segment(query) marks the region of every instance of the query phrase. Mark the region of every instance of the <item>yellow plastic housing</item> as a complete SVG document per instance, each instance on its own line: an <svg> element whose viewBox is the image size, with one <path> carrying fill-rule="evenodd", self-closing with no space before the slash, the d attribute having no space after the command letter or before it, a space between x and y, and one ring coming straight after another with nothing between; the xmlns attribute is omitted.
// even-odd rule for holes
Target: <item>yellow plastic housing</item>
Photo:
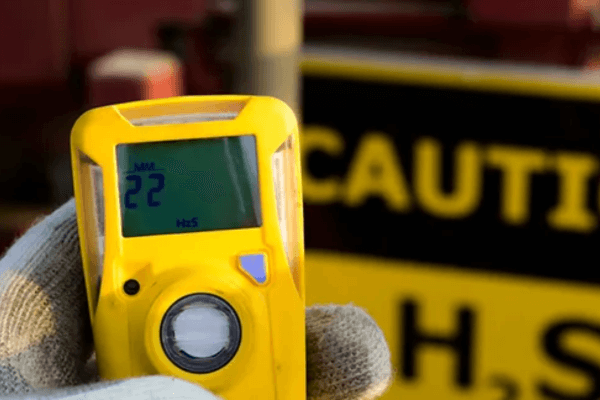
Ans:
<svg viewBox="0 0 600 400"><path fill-rule="evenodd" d="M302 207L297 123L294 114L283 102L273 98L246 96L191 96L129 103L92 109L81 116L72 130L71 145L74 184L84 271L99 372L102 378L113 379L155 374L171 375L197 383L226 399L306 399L304 259ZM260 201L262 209L262 227L252 228L130 237L122 236L116 145L126 144L249 135L255 135L256 140ZM161 346L160 325L165 312L177 300L194 293L214 294L227 301L236 310L241 326L241 343L233 359L218 371L207 373L193 373L184 371L171 362ZM285 154L291 160L292 177L285 185L293 198L286 199L286 232L280 230L281 218L278 214L275 179L282 174L273 170L273 155L283 147L294 150ZM239 256L249 254L264 254L267 261L267 280L259 284L239 266ZM139 291L131 296L124 291L124 283L132 279L139 281Z"/></svg>

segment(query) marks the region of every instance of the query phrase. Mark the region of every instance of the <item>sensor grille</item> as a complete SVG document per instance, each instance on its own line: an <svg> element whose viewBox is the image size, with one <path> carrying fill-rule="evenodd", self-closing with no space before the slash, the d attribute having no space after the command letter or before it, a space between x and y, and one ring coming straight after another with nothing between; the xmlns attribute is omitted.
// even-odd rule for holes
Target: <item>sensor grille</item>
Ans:
<svg viewBox="0 0 600 400"><path fill-rule="evenodd" d="M144 118L130 120L130 123L135 126L152 126L174 124L183 124L199 122L204 122L226 120L230 120L235 119L238 113L233 113L203 113L191 114L169 115Z"/></svg>

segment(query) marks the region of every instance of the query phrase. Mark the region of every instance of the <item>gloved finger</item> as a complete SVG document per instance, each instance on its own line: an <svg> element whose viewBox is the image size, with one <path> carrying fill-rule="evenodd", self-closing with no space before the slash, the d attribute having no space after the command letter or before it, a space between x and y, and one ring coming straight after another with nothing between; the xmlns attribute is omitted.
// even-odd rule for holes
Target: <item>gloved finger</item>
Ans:
<svg viewBox="0 0 600 400"><path fill-rule="evenodd" d="M81 386L50 390L44 390L33 393L3 397L2 400L119 400L217 400L221 399L203 388L194 384L174 378L158 376L137 378L121 381L113 381Z"/></svg>
<svg viewBox="0 0 600 400"><path fill-rule="evenodd" d="M33 389L59 387L79 384L87 379L85 364L91 352L92 343L81 262L74 201L71 200L29 230L13 244L0 261L0 394L15 393Z"/></svg>
<svg viewBox="0 0 600 400"><path fill-rule="evenodd" d="M311 400L371 400L379 397L389 388L393 376L390 352L384 334L373 319L363 309L350 305L325 305L308 307L306 315L307 377L307 397Z"/></svg>

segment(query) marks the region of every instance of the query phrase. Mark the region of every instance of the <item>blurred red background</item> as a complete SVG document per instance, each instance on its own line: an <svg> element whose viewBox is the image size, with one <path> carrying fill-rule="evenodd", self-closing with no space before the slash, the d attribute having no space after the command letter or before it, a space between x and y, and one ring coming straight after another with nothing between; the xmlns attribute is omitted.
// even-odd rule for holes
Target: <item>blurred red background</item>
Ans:
<svg viewBox="0 0 600 400"><path fill-rule="evenodd" d="M73 121L87 108L108 102L180 94L206 94L231 92L231 75L237 73L221 54L236 39L232 34L238 7L234 1L174 0L167 2L155 0L102 1L82 0L0 0L0 7L0 143L0 170L3 174L0 192L0 244L3 248L38 215L53 208L71 196L68 138ZM600 35L598 31L598 0L535 0L321 1L312 0L304 3L304 38L311 43L348 44L429 53L580 67L584 69L595 68L600 52ZM132 80L133 90L124 90L122 81L118 93L89 70L90 65L114 50L123 48L146 49L168 52L179 61L172 69L173 90L136 90L137 86L158 85L158 80ZM142 68L153 68L147 62Z"/></svg>

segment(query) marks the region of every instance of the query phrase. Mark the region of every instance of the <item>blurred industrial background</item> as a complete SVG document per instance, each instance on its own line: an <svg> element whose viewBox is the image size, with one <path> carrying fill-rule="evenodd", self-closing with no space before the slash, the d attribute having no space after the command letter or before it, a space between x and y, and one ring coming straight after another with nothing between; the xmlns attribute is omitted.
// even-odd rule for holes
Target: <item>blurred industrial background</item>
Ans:
<svg viewBox="0 0 600 400"><path fill-rule="evenodd" d="M352 302L367 309L378 321L391 345L397 377L386 399L600 399L600 283L598 243L600 120L600 8L598 0L217 0L0 0L0 247L5 248L38 217L72 197L69 132L78 116L88 108L124 101L188 94L250 93L272 95L286 100L297 112L302 125L308 296L310 302Z"/></svg>

